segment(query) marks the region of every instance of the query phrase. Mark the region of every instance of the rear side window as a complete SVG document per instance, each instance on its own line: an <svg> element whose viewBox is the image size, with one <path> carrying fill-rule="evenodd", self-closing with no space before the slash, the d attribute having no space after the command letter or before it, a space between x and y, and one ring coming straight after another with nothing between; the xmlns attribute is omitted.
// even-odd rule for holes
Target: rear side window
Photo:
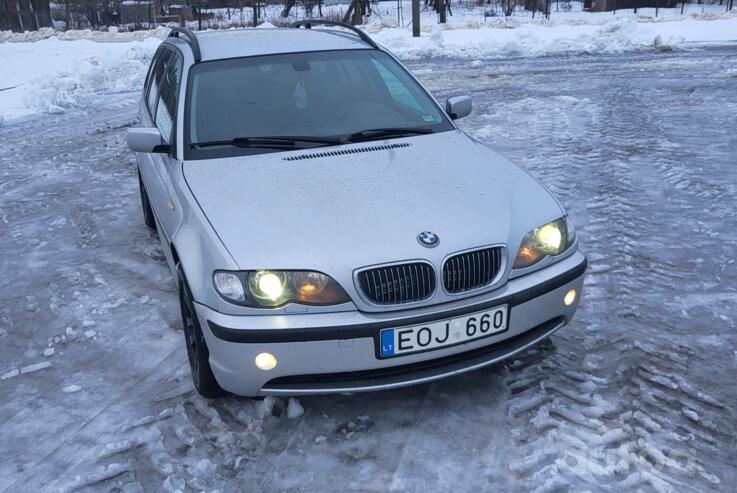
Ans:
<svg viewBox="0 0 737 493"><path fill-rule="evenodd" d="M164 74L166 63L172 56L172 52L163 48L157 54L153 64L153 69L150 75L146 101L147 106L152 117L156 114L156 103L158 99L161 84Z"/></svg>
<svg viewBox="0 0 737 493"><path fill-rule="evenodd" d="M170 142L173 128L176 119L179 89L181 84L182 66L182 60L180 56L172 54L169 58L167 63L163 71L163 75L159 84L159 97L155 112L155 124L160 131L166 143Z"/></svg>

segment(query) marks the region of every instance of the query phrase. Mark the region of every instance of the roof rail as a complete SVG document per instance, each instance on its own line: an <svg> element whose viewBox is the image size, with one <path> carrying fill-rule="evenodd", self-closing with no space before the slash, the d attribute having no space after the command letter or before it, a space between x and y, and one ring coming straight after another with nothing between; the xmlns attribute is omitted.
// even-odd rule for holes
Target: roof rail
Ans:
<svg viewBox="0 0 737 493"><path fill-rule="evenodd" d="M199 43L195 34L190 30L186 28L182 27L172 27L168 37L174 37L181 38L184 39L191 47L195 63L200 62L201 60L201 53ZM181 34L185 37L182 38Z"/></svg>
<svg viewBox="0 0 737 493"><path fill-rule="evenodd" d="M380 49L376 42L363 31L352 25L340 22L327 20L312 19L310 20L301 20L290 24L289 28L299 28L303 26L309 30L313 25L318 26L330 26L339 27L350 30L356 34L365 42L376 49Z"/></svg>

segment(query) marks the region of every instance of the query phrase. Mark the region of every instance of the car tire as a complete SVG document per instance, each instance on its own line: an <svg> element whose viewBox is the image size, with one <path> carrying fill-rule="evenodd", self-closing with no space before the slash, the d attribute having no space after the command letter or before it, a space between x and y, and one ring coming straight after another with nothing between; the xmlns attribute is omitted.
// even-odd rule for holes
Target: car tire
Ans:
<svg viewBox="0 0 737 493"><path fill-rule="evenodd" d="M192 295L181 267L177 267L180 304L184 335L191 372L194 385L199 394L206 398L214 398L223 396L227 394L216 381L209 362L209 352L195 310Z"/></svg>
<svg viewBox="0 0 737 493"><path fill-rule="evenodd" d="M152 229L156 229L156 224L154 214L152 209L150 203L148 196L142 181L139 170L138 176L140 196L144 219L145 225Z"/></svg>

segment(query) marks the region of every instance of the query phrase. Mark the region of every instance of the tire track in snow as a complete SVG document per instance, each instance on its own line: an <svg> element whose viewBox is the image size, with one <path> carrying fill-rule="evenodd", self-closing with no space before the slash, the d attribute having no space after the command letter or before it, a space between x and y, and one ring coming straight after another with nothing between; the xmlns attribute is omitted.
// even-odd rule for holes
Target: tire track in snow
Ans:
<svg viewBox="0 0 737 493"><path fill-rule="evenodd" d="M577 337L562 331L560 347L539 362L535 351L528 360L509 365L510 417L518 423L518 443L530 453L511 469L537 486L535 491L553 491L573 485L616 490L623 485L660 491L718 489L721 479L710 471L708 456L713 455L719 443L734 437L734 428L721 431L712 424L730 415L726 408L707 394L693 391L695 387L685 377L693 353L673 344L654 347L638 341L647 337L645 329L614 343L603 337ZM635 112L624 118L609 109L614 107L641 108L639 100L619 91L602 108L603 117L598 121L599 147L590 153L586 187L591 190L590 208L595 212L582 231L583 242L592 253L591 271L586 281L586 302L610 312L619 311L626 315L637 302L638 294L657 289L665 290L683 278L675 266L647 260L642 238L658 227L639 212L655 206L636 180L634 167L642 165L642 157L656 140L639 134L653 128L649 116ZM535 171L547 177L548 161ZM584 342L585 354L577 349L580 342ZM633 121L633 116L641 116L641 122ZM589 329L604 328L601 323Z"/></svg>

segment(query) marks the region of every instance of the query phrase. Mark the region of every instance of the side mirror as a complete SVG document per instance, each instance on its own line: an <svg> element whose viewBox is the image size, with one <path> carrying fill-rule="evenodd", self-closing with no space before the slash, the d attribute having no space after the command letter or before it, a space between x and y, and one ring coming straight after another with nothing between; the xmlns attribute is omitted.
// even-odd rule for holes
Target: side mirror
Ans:
<svg viewBox="0 0 737 493"><path fill-rule="evenodd" d="M462 118L470 114L472 109L472 101L470 97L466 95L462 96L452 97L446 100L446 113L454 120Z"/></svg>
<svg viewBox="0 0 737 493"><path fill-rule="evenodd" d="M130 149L136 152L147 153L165 153L169 151L169 146L164 144L160 131L155 127L134 127L127 130L127 142Z"/></svg>

